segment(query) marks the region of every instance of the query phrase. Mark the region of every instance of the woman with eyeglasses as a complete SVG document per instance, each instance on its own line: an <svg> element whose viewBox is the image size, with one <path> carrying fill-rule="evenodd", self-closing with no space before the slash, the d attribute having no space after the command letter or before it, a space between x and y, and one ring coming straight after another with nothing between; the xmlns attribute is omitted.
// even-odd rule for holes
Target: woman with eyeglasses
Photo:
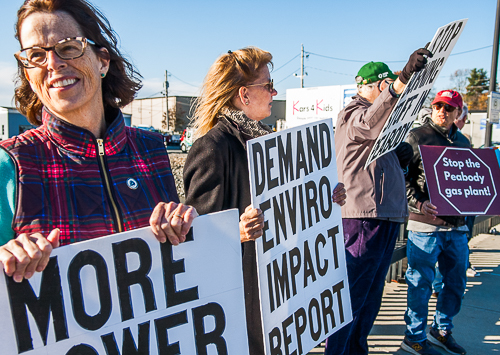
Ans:
<svg viewBox="0 0 500 355"><path fill-rule="evenodd" d="M242 244L244 285L249 346L251 355L264 354L258 287L255 240L261 236L264 225L263 211L251 207L250 183L246 147L246 141L272 132L271 128L260 122L271 114L273 97L277 95L269 70L272 66L272 55L268 52L255 47L248 47L221 55L210 68L204 82L201 95L198 100L194 117L195 134L197 138L188 155L184 169L184 183L187 203L195 207L200 214L204 214L238 207L240 215L240 237ZM341 183L334 191L333 200L341 205L345 203L345 191Z"/></svg>
<svg viewBox="0 0 500 355"><path fill-rule="evenodd" d="M167 152L161 135L126 127L119 107L129 104L141 86L140 76L118 50L116 37L107 20L97 9L84 0L26 0L17 13L16 36L22 49L15 54L19 67L15 99L17 108L38 128L0 143L0 245L0 259L7 274L19 282L44 269L54 247L151 225L153 231L160 243L167 240L175 245L184 241L192 221L197 214L194 208L178 203L178 198Z"/></svg>

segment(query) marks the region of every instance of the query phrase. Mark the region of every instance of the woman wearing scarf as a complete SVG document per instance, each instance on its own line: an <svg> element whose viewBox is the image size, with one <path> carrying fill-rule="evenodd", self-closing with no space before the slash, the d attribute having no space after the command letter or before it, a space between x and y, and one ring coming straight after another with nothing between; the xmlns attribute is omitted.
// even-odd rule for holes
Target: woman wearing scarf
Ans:
<svg viewBox="0 0 500 355"><path fill-rule="evenodd" d="M255 47L248 47L221 55L210 68L204 82L201 95L198 100L194 119L195 135L197 139L190 150L184 169L184 182L186 194L186 203L196 208L199 214L204 214L238 207L240 216L240 237L242 244L244 284L249 348L252 355L264 354L258 287L255 240L261 236L264 225L264 218L261 210L252 208L246 147L246 141L273 132L270 128L259 121L271 115L273 97L277 95L269 70L272 66L272 55L268 52ZM333 200L341 205L345 203L345 191L341 183L334 191Z"/></svg>

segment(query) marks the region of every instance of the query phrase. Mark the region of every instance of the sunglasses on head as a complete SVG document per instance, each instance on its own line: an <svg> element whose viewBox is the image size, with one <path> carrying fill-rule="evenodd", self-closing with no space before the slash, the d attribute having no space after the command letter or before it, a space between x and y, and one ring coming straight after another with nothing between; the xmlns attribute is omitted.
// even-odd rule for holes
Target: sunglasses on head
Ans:
<svg viewBox="0 0 500 355"><path fill-rule="evenodd" d="M255 86L262 86L266 87L267 90L272 93L274 91L274 87L273 80L272 78L269 82L258 84L245 85L248 87Z"/></svg>
<svg viewBox="0 0 500 355"><path fill-rule="evenodd" d="M437 103L432 105L432 107L438 111L441 110L442 107L444 107L445 111L449 112L450 113L452 112L457 108L450 105L442 103Z"/></svg>

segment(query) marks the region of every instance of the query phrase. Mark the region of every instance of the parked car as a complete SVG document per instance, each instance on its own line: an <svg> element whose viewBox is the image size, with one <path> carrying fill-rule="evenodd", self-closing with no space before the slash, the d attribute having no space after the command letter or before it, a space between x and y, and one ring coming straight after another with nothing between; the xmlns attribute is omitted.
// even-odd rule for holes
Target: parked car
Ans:
<svg viewBox="0 0 500 355"><path fill-rule="evenodd" d="M179 139L181 139L181 135L179 134L172 134L170 141L170 145L179 145L181 140Z"/></svg>
<svg viewBox="0 0 500 355"><path fill-rule="evenodd" d="M165 138L165 140L168 146L178 146L180 143L180 138L181 138L180 134L177 134L173 132L167 132L163 134Z"/></svg>
<svg viewBox="0 0 500 355"><path fill-rule="evenodd" d="M194 133L194 129L190 127L189 127L184 130L180 140L180 146L182 151L187 153L190 149L194 141L193 137Z"/></svg>
<svg viewBox="0 0 500 355"><path fill-rule="evenodd" d="M141 125L133 126L134 127L145 130L153 132L158 132L158 131L155 127L146 125L144 124L139 124Z"/></svg>

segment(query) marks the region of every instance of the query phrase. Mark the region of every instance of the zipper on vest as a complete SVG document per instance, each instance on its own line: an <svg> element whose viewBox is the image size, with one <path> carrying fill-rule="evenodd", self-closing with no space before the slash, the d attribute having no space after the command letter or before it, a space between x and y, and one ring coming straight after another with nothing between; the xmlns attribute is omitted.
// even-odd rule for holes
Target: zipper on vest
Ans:
<svg viewBox="0 0 500 355"><path fill-rule="evenodd" d="M105 163L104 159L105 153L104 148L103 139L97 139L99 163L101 170L103 178L104 176L105 188L108 196L111 203L111 208L114 215L114 220L116 228L119 232L123 232L123 222L121 219L117 204L113 196L110 181L109 173L107 169L105 169Z"/></svg>
<svg viewBox="0 0 500 355"><path fill-rule="evenodd" d="M384 182L385 178L384 174L384 170L382 167L380 177L380 199L379 204L382 204L383 199L384 195Z"/></svg>

